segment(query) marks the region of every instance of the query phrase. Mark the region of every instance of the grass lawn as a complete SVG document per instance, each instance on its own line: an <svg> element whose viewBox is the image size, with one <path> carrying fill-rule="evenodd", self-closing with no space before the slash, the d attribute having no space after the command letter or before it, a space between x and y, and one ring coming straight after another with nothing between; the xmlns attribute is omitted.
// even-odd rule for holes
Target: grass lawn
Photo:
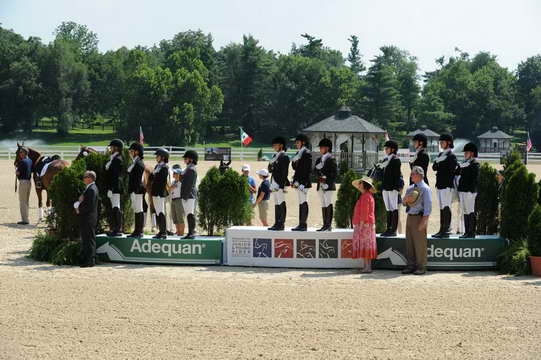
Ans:
<svg viewBox="0 0 541 360"><path fill-rule="evenodd" d="M57 134L55 129L33 129L31 136L26 136L25 140L40 140L47 145L60 146L77 146L81 145L98 146L107 146L111 140L115 137L114 131L110 127L103 130L100 126L93 129L72 129L69 134L65 136L61 136ZM206 147L230 147L236 149L241 149L240 140L234 140L219 142L212 142L204 144L197 144L193 147L201 148ZM247 147L243 149L257 151L261 148L265 149L269 149L272 144L261 144L253 142ZM154 144L145 144L148 146L154 146Z"/></svg>

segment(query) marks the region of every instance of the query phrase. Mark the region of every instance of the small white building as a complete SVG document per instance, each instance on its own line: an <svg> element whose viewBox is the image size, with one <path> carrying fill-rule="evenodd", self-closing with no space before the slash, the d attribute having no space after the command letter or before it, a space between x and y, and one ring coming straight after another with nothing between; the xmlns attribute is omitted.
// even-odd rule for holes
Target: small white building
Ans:
<svg viewBox="0 0 541 360"><path fill-rule="evenodd" d="M352 113L351 109L346 106L342 106L335 114L308 127L301 131L309 137L311 143L315 148L321 139L326 138L330 139L333 144L333 150L338 162L347 161L349 167L355 169L367 169L373 166L374 163L378 161L378 146L385 134L384 130Z"/></svg>
<svg viewBox="0 0 541 360"><path fill-rule="evenodd" d="M478 135L479 143L479 152L484 153L507 153L511 148L511 142L512 136L509 135L500 130L495 126L490 130L479 136Z"/></svg>

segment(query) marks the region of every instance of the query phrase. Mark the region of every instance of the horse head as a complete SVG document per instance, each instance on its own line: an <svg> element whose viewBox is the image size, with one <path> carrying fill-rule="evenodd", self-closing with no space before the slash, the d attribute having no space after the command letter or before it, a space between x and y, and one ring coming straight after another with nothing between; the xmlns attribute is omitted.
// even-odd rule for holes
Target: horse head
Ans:
<svg viewBox="0 0 541 360"><path fill-rule="evenodd" d="M75 161L81 159L81 158L85 158L92 153L97 153L98 151L88 146L82 145L80 145L80 151L77 156L75 160Z"/></svg>
<svg viewBox="0 0 541 360"><path fill-rule="evenodd" d="M24 141L21 143L17 142L17 149L15 153L15 157L14 164L16 167L21 159L21 155L20 155L22 151L26 149L27 155L31 160L34 165L41 155L39 152L29 147L25 147L24 145Z"/></svg>

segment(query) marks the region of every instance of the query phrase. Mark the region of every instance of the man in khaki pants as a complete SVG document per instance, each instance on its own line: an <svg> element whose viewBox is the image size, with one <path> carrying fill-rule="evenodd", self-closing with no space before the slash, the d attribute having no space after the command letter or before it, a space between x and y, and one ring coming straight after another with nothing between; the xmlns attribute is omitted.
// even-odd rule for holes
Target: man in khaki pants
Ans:
<svg viewBox="0 0 541 360"><path fill-rule="evenodd" d="M22 146L19 151L19 160L17 164L16 173L19 182L18 187L19 197L19 201L21 217L21 221L18 222L19 225L29 225L29 201L31 186L32 165L32 161L28 157L28 150Z"/></svg>
<svg viewBox="0 0 541 360"><path fill-rule="evenodd" d="M407 207L406 238L406 249L407 267L401 272L404 274L424 275L426 271L427 255L427 229L428 221L432 208L432 195L431 190L424 181L424 170L419 166L413 166L411 174L411 179L413 183L407 190L405 195L404 202Z"/></svg>

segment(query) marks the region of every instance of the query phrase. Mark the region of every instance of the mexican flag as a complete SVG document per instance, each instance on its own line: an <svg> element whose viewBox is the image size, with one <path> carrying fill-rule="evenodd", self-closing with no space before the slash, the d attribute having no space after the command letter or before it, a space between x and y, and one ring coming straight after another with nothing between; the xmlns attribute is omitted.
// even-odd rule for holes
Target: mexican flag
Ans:
<svg viewBox="0 0 541 360"><path fill-rule="evenodd" d="M241 128L240 129L240 134L241 142L242 146L246 146L250 144L251 143L253 139Z"/></svg>

